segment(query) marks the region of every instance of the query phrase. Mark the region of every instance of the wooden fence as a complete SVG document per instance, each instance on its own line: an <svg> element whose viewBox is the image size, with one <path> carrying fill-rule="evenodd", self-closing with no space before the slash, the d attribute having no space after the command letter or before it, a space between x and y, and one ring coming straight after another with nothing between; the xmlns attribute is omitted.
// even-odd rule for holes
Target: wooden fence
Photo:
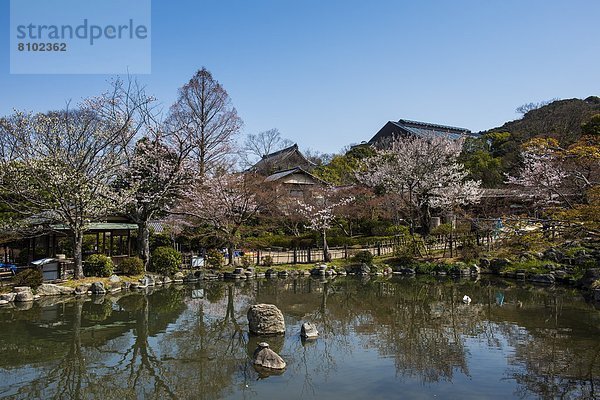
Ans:
<svg viewBox="0 0 600 400"><path fill-rule="evenodd" d="M495 239L490 235L482 236L456 234L451 236L447 235L432 236L427 238L397 237L390 240L368 244L361 246L341 246L328 248L328 253L331 260L352 258L359 251L368 251L375 256L393 255L396 248L406 246L413 246L415 252L423 256L430 255L432 251L443 250L446 255L452 256L456 250L466 239L483 246L491 247ZM259 249L245 252L245 256L251 258L256 265L264 265L264 257L271 257L272 264L307 264L325 262L323 248L296 248L289 250ZM191 261L194 254L187 253L183 255L183 265L191 268ZM234 257L234 265L240 264L241 257Z"/></svg>

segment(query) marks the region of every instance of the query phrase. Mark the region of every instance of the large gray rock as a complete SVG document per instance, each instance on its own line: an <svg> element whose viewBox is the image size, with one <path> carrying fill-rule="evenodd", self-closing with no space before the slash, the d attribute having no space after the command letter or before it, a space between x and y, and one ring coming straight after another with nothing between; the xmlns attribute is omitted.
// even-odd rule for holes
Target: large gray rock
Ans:
<svg viewBox="0 0 600 400"><path fill-rule="evenodd" d="M257 304L250 307L247 313L247 315L249 326L249 330L252 334L259 335L264 335L283 334L285 331L285 324L282 312L274 305L270 304Z"/></svg>
<svg viewBox="0 0 600 400"><path fill-rule="evenodd" d="M258 346L253 355L253 360L254 364L263 368L274 369L281 370L286 368L286 363L279 355L269 348L269 344L265 342L261 342Z"/></svg>
<svg viewBox="0 0 600 400"><path fill-rule="evenodd" d="M145 277L140 279L139 281L142 287L143 286L147 287L150 286L155 286L155 281L152 275L146 275Z"/></svg>
<svg viewBox="0 0 600 400"><path fill-rule="evenodd" d="M20 288L15 288L15 290L20 289L16 293L14 300L14 302L30 302L34 300L34 296L31 290L31 288L27 287L18 287Z"/></svg>
<svg viewBox="0 0 600 400"><path fill-rule="evenodd" d="M16 293L12 292L14 293L9 293L1 294L0 297L1 300L4 300L9 302L13 302L15 298L16 294Z"/></svg>
<svg viewBox="0 0 600 400"><path fill-rule="evenodd" d="M6 300L0 300L0 305L6 305L10 303Z"/></svg>
<svg viewBox="0 0 600 400"><path fill-rule="evenodd" d="M65 295L69 295L74 293L75 289L63 286L52 284L45 283L40 285L36 291L37 294L41 296L52 296Z"/></svg>
<svg viewBox="0 0 600 400"><path fill-rule="evenodd" d="M102 295L106 294L106 290L102 282L93 282L89 290L90 290L92 294Z"/></svg>
<svg viewBox="0 0 600 400"><path fill-rule="evenodd" d="M309 339L313 339L317 337L318 337L318 332L316 328L313 324L309 322L304 322L301 328L301 336L304 338Z"/></svg>
<svg viewBox="0 0 600 400"><path fill-rule="evenodd" d="M90 284L81 284L77 286L76 287L74 293L74 294L78 295L82 295L87 293L91 286Z"/></svg>
<svg viewBox="0 0 600 400"><path fill-rule="evenodd" d="M16 293L27 291L30 292L32 291L31 287L27 286L18 286L13 288L13 292Z"/></svg>
<svg viewBox="0 0 600 400"><path fill-rule="evenodd" d="M183 272L178 272L174 274L173 281L176 282L183 282L184 280L185 274L184 276Z"/></svg>
<svg viewBox="0 0 600 400"><path fill-rule="evenodd" d="M121 278L118 276L114 274L109 277L109 282L113 283L117 283L121 281Z"/></svg>

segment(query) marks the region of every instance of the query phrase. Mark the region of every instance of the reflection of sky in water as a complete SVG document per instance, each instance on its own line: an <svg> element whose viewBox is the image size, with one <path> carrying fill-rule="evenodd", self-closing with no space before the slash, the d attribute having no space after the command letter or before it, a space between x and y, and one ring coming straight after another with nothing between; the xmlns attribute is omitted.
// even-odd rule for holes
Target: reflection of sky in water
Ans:
<svg viewBox="0 0 600 400"><path fill-rule="evenodd" d="M24 398L49 397L158 398L269 398L384 399L398 398L425 399L438 398L485 399L555 397L576 398L580 393L589 394L589 376L585 378L585 368L597 376L600 368L591 362L594 348L600 348L598 337L600 315L571 291L551 291L535 288L502 288L506 299L500 308L496 301L496 289L470 283L438 284L429 281L363 282L347 278L325 286L317 281L301 280L292 285L288 281L244 282L235 286L219 282L204 283L202 299L187 286L156 291L150 295L122 294L99 304L67 302L41 309L36 306L26 311L0 310L0 397ZM283 309L287 325L285 337L265 338L289 365L284 374L259 380L248 359L260 338L247 336L246 309L255 302L271 302ZM299 336L301 323L307 320L313 321L321 334L316 341L303 342ZM465 291L474 299L469 307L460 301Z"/></svg>

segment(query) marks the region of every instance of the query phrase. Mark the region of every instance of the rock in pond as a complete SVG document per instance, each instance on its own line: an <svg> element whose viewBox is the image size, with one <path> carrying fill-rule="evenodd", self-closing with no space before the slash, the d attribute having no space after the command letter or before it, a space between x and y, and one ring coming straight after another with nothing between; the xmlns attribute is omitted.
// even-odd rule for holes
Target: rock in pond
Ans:
<svg viewBox="0 0 600 400"><path fill-rule="evenodd" d="M34 296L30 287L15 287L14 289L16 293L14 300L14 302L30 302L34 300Z"/></svg>
<svg viewBox="0 0 600 400"><path fill-rule="evenodd" d="M281 370L286 368L286 363L279 355L269 348L268 343L264 342L260 342L258 346L253 355L253 363L258 366L264 368Z"/></svg>
<svg viewBox="0 0 600 400"><path fill-rule="evenodd" d="M316 328L313 324L309 322L306 322L302 324L301 331L301 336L306 339L314 339L318 337L318 332Z"/></svg>
<svg viewBox="0 0 600 400"><path fill-rule="evenodd" d="M257 335L264 335L283 334L285 331L285 324L282 312L274 305L270 304L256 304L249 308L247 315L250 333Z"/></svg>
<svg viewBox="0 0 600 400"><path fill-rule="evenodd" d="M182 272L178 272L174 274L173 281L176 282L183 282L184 278L184 274Z"/></svg>
<svg viewBox="0 0 600 400"><path fill-rule="evenodd" d="M36 291L37 294L41 296L47 296L68 295L72 294L76 289L54 284L43 283L45 284L40 285Z"/></svg>
<svg viewBox="0 0 600 400"><path fill-rule="evenodd" d="M90 290L92 294L102 295L106 294L106 290L102 282L93 282L89 290Z"/></svg>
<svg viewBox="0 0 600 400"><path fill-rule="evenodd" d="M82 295L87 293L91 286L90 284L81 284L77 286L74 291L74 294L78 295Z"/></svg>
<svg viewBox="0 0 600 400"><path fill-rule="evenodd" d="M0 300L3 300L9 302L13 302L15 298L16 294L16 293L12 292L14 293L9 293L1 294L0 296Z"/></svg>

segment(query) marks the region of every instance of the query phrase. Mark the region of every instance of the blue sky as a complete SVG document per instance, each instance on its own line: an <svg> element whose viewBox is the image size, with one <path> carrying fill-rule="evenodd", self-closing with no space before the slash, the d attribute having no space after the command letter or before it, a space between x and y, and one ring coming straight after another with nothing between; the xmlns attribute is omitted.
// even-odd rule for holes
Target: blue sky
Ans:
<svg viewBox="0 0 600 400"><path fill-rule="evenodd" d="M447 1L304 1L152 0L152 74L136 76L166 109L175 99L178 90L201 66L206 66L228 91L245 124L244 133L254 133L276 127L286 136L302 146L333 153L348 144L367 140L387 121L403 118L464 127L477 131L497 126L516 117L515 108L524 103L557 98L585 97L600 94L600 42L597 30L600 0L553 1L549 0ZM69 99L75 102L84 97L100 93L107 87L108 75L10 75L8 54L9 10L8 0L0 0L0 115L9 114L13 108L37 111L59 108Z"/></svg>

